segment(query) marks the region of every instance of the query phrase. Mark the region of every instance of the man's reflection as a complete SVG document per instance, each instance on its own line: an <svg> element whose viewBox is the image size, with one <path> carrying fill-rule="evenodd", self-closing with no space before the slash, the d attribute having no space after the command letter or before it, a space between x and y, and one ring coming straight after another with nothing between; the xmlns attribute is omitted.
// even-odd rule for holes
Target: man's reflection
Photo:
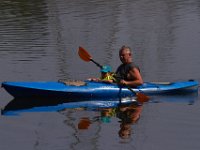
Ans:
<svg viewBox="0 0 200 150"><path fill-rule="evenodd" d="M139 120L142 109L142 105L134 104L130 104L132 105L123 105L119 106L116 112L116 117L117 117L121 120L120 123L120 129L118 133L120 138L121 138L125 139L130 138L131 134L131 129L132 125L136 123Z"/></svg>
<svg viewBox="0 0 200 150"><path fill-rule="evenodd" d="M110 123L112 117L116 117L120 119L120 129L118 133L120 138L125 139L130 138L132 129L131 129L133 124L134 124L139 120L141 112L142 112L142 106L141 104L133 103L131 104L122 104L115 108L102 108L97 110L101 112L100 113L99 116L94 116L93 118L85 117L81 118L79 121L78 125L78 129L88 129L90 125L96 122L106 123Z"/></svg>

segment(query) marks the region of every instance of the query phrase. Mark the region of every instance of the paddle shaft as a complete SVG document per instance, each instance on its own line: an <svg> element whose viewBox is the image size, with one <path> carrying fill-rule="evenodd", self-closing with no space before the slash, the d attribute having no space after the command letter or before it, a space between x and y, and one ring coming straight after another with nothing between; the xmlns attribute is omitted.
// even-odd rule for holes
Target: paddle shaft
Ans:
<svg viewBox="0 0 200 150"><path fill-rule="evenodd" d="M88 51L83 48L84 47L79 47L79 49L78 53L81 59L87 62L91 61L95 64L100 68L102 69L104 67L92 59L91 55L87 52ZM132 88L127 85L122 85L125 87L135 94L137 97L138 101L143 102L145 102L149 100L149 99L150 98L145 95L139 92L135 92L135 91L131 89ZM121 84L120 83L121 78L120 77L118 81L117 79L117 84Z"/></svg>
<svg viewBox="0 0 200 150"><path fill-rule="evenodd" d="M91 61L95 64L100 68L102 69L104 67L92 59L89 60Z"/></svg>

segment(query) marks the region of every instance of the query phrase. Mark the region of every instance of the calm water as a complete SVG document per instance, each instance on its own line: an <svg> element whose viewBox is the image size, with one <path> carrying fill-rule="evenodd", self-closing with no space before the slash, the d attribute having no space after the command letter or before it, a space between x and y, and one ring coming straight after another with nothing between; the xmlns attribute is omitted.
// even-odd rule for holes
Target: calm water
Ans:
<svg viewBox="0 0 200 150"><path fill-rule="evenodd" d="M70 79L83 80L91 76L95 77L99 75L99 70L94 64L82 62L77 54L77 50L79 46L85 47L91 54L94 60L102 64L107 64L112 66L114 71L120 63L118 56L118 50L123 44L128 45L133 49L135 62L140 66L142 75L145 81L173 81L193 79L200 81L200 71L199 67L200 61L200 1L198 0L120 0L111 1L98 0L94 1L90 0L29 0L25 1L19 0L2 0L0 4L0 82L7 81L46 81L62 79ZM200 113L200 104L197 97L192 105L190 97L180 96L179 98L173 97L164 98L160 97L153 97L151 101L143 106L139 121L131 125L131 138L124 140L117 135L120 129L120 118L112 116L109 121L102 121L100 111L96 111L77 109L68 109L57 112L24 112L17 116L0 116L0 149L5 150L19 149L22 150L47 150L51 149L56 150L80 149L84 150L93 149L101 150L106 149L114 150L118 149L145 150L189 150L196 150L200 149L199 138L200 140L200 121L199 117ZM2 87L0 90L0 106L2 110L13 99ZM92 121L87 130L78 130L78 124L82 117Z"/></svg>

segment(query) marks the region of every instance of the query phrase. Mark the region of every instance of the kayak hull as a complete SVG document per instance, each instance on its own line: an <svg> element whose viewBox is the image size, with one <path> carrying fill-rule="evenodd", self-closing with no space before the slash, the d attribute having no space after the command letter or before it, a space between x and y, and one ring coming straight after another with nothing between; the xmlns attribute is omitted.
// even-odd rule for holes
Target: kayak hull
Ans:
<svg viewBox="0 0 200 150"><path fill-rule="evenodd" d="M126 89L121 88L116 85L104 83L90 82L85 82L86 84L81 86L71 85L67 85L61 82L2 82L2 87L10 94L15 98L47 98L68 99L72 99L81 98L82 100L87 99L93 99L110 98L116 98L122 96L122 97L129 96L134 96L135 94Z"/></svg>
<svg viewBox="0 0 200 150"><path fill-rule="evenodd" d="M87 100L107 98L109 99L116 98L135 96L135 93L130 91L130 90L125 87L120 86L116 84L111 84L107 83L97 82L84 81L82 85L74 85L66 84L62 82L50 82L46 81L48 82L4 82L2 83L2 87L10 94L15 98L35 98L37 97L42 98L46 98L71 99L75 99L79 98L83 100L87 99ZM198 91L198 85L199 85L198 81L191 80L189 81L176 82L162 83L152 83L146 82L142 85L136 88L132 88L133 91L137 92L141 92L148 95L167 94L176 94L196 92Z"/></svg>

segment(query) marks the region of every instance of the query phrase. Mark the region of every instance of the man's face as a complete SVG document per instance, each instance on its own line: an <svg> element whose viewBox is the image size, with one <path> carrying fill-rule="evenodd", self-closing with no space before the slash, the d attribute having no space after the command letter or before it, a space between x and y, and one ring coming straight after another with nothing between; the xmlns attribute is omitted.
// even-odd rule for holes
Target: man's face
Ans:
<svg viewBox="0 0 200 150"><path fill-rule="evenodd" d="M121 62L126 64L132 62L132 58L131 53L129 49L123 49L120 53L119 55Z"/></svg>

